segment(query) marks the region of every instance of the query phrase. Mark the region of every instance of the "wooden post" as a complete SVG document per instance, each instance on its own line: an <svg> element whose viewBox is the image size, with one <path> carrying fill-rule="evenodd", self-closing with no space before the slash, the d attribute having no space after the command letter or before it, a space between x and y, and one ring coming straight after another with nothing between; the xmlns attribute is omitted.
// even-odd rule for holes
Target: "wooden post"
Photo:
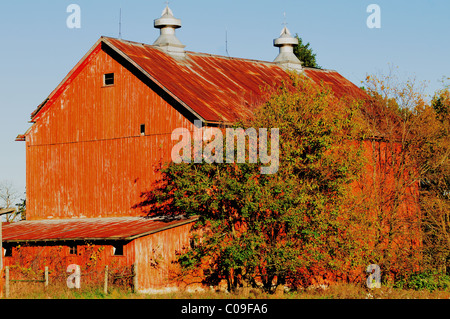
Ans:
<svg viewBox="0 0 450 319"><path fill-rule="evenodd" d="M105 266L104 281L104 293L107 294L108 292L108 265Z"/></svg>
<svg viewBox="0 0 450 319"><path fill-rule="evenodd" d="M9 267L8 265L5 269L5 292L6 298L8 298L10 294L10 276Z"/></svg>
<svg viewBox="0 0 450 319"><path fill-rule="evenodd" d="M46 266L45 269L44 277L45 285L44 283L46 289L48 286L49 281L48 274L48 266Z"/></svg>
<svg viewBox="0 0 450 319"><path fill-rule="evenodd" d="M136 293L138 292L138 266L135 262L135 264L133 264L133 292Z"/></svg>
<svg viewBox="0 0 450 319"><path fill-rule="evenodd" d="M3 285L4 285L3 278L3 270L4 269L0 268L0 298L3 298L3 288L4 290Z"/></svg>

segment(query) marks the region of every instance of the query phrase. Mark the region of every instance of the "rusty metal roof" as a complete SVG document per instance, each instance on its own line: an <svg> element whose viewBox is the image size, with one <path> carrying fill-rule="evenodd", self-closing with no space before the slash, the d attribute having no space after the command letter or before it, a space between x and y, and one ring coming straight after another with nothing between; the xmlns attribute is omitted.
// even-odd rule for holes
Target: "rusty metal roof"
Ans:
<svg viewBox="0 0 450 319"><path fill-rule="evenodd" d="M288 74L284 70L273 63L198 53L187 51L185 59L176 59L154 46L110 38L103 38L106 43L124 56L138 65L152 79L194 113L207 122L221 122L230 123L252 114L252 108L261 103L261 89L268 85L280 84L284 80L289 80Z"/></svg>
<svg viewBox="0 0 450 319"><path fill-rule="evenodd" d="M336 96L340 98L346 96L352 98L366 100L370 98L365 91L361 89L351 82L335 71L309 68L304 68L305 74L316 83L323 83L329 86L334 94Z"/></svg>
<svg viewBox="0 0 450 319"><path fill-rule="evenodd" d="M106 37L101 37L93 47L44 102L38 108L32 115L32 120L36 120L39 114L50 107L56 96L68 85L64 82L69 82L88 62L92 58L92 54L106 46L124 58L197 117L209 123L221 123L228 124L251 115L254 108L264 102L262 91L266 86L279 85L284 81L289 81L289 74L276 63L206 54L187 51L186 59L176 59L157 48L151 45ZM366 96L362 90L335 71L309 68L304 68L304 73L316 83L323 82L330 85L334 93L338 96L347 95L358 98Z"/></svg>
<svg viewBox="0 0 450 319"><path fill-rule="evenodd" d="M3 224L3 242L7 243L24 242L37 242L81 240L85 241L106 240L130 240L147 235L193 222L198 219L197 217L185 218L157 218L135 217L113 217L109 218L95 218L44 220L25 221Z"/></svg>

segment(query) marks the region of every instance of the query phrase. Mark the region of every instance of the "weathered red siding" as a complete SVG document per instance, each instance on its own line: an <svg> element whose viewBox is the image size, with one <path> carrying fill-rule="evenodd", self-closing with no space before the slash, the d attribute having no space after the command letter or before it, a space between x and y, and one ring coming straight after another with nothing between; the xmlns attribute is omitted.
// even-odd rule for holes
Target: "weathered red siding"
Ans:
<svg viewBox="0 0 450 319"><path fill-rule="evenodd" d="M124 252L123 256L117 256L113 255L113 246L106 244L95 244L83 243L78 245L78 253L75 255L70 254L68 243L56 243L58 244L36 245L32 244L22 245L15 245L12 249L12 256L4 258L4 266L10 266L11 279L41 279L46 266L49 270L49 282L53 285L57 282L64 284L70 273L67 272L67 267L72 264L79 265L81 270L81 278L82 286L89 285L100 285L104 279L104 274L105 266L108 265L111 276L115 274L124 273L131 274L132 265L134 260L134 244L128 243L124 248Z"/></svg>
<svg viewBox="0 0 450 319"><path fill-rule="evenodd" d="M27 162L27 219L32 220L48 218L135 216L140 215L141 211L131 208L140 202L140 194L149 189L156 176L155 169L160 161L168 161L173 143L170 135L173 129L180 127L192 128L192 124L181 114L128 70L101 50L54 102L52 106L42 114L26 136ZM103 74L115 72L115 85L111 87L103 87ZM140 136L140 124L145 124L146 136Z"/></svg>
<svg viewBox="0 0 450 319"><path fill-rule="evenodd" d="M138 290L142 292L152 292L165 291L185 286L189 278L180 278L180 266L176 263L178 254L189 247L189 232L193 223L187 223L167 229L163 227L161 231L131 240L111 240L119 230L126 238L140 228L143 232L146 225L139 225L145 222L134 221L138 225L128 225L130 229L128 234L126 229L115 229L113 224L105 231L99 230L99 239L102 235L106 236L104 240L69 240L72 236L54 241L43 242L43 239L37 242L33 241L22 243L10 239L6 241L5 248L12 254L4 258L4 265L9 266L14 279L40 279L44 272L44 267L48 267L52 284L56 282L64 283L69 274L65 271L70 264L80 265L83 285L100 285L104 279L105 266L107 266L112 280L115 275L122 274L130 275L135 264L137 266ZM113 245L123 245L123 256L114 256ZM76 221L72 219L71 228L66 231L80 233L82 226L75 225ZM70 254L69 246L77 245L77 255ZM23 223L43 223L38 221L13 223L7 226L11 228ZM42 237L51 238L52 233L58 233L58 229L48 229L49 235ZM127 279L128 285L133 285L133 279ZM36 234L45 230L40 228L35 230ZM13 232L7 228L5 234L11 233L11 238ZM56 238L63 238L59 234ZM160 227L165 225L156 224Z"/></svg>
<svg viewBox="0 0 450 319"><path fill-rule="evenodd" d="M401 159L401 143L378 140L365 140L363 144L365 157L367 161L360 179L353 184L354 194L358 195L358 207L352 208L353 212L364 215L365 222L361 225L353 222L348 227L354 230L360 229L361 239L368 245L364 253L369 253L374 250L392 256L389 260L391 269L406 269L410 270L417 265L407 264L421 259L422 234L420 226L419 183L411 170L412 166Z"/></svg>
<svg viewBox="0 0 450 319"><path fill-rule="evenodd" d="M274 63L222 57L188 52L186 61L178 61L152 46L109 38L101 38L49 97L32 115L35 123L26 134L27 158L27 219L133 216L143 213L132 207L140 202L140 194L150 189L157 176L156 170L161 162L169 161L171 147L176 143L171 141L171 132L180 126L193 130L193 124L186 117L187 109L214 123L228 123L250 115L254 107L263 102L262 91L266 85L278 84L289 79L288 73ZM317 83L324 81L339 95L347 95L359 98L364 94L353 84L334 71L310 69L305 69L305 74ZM102 86L104 73L115 73L115 85L110 87ZM140 124L146 125L146 135L141 137Z"/></svg>
<svg viewBox="0 0 450 319"><path fill-rule="evenodd" d="M192 224L188 224L177 227L161 232L152 235L139 238L133 241L134 245L135 262L138 266L139 275L138 278L139 291L149 293L161 291L169 291L180 287L185 287L186 283L178 277L180 273L180 269L178 264L173 262L177 260L177 253L181 252L185 249L189 248L189 234ZM187 281L189 278L183 278Z"/></svg>

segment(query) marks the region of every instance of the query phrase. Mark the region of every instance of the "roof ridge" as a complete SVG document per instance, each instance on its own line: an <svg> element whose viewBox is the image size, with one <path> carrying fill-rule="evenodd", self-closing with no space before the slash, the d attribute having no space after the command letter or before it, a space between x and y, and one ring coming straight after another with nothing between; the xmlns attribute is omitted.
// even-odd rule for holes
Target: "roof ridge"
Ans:
<svg viewBox="0 0 450 319"><path fill-rule="evenodd" d="M210 53L187 50L185 52L189 54L196 55L209 56L218 58L222 58L232 60L240 60L247 61L251 62L264 63L272 65L277 65L277 63L270 61L261 60L248 58L234 57L227 56L219 54L214 54ZM113 37L103 36L100 38L109 39L110 39L134 45L140 45L150 47L154 49L159 49L158 47L150 44L130 40L115 38Z"/></svg>

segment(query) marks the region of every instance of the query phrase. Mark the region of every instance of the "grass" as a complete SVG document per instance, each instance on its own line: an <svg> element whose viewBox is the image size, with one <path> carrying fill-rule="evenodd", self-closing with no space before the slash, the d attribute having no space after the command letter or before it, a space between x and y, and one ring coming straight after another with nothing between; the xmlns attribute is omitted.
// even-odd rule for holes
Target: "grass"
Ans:
<svg viewBox="0 0 450 319"><path fill-rule="evenodd" d="M369 289L363 286L352 284L337 284L329 286L327 289L313 289L309 288L298 291L279 294L267 294L255 289L243 289L239 291L231 293L210 291L200 292L194 292L182 291L169 293L153 294L135 294L129 289L111 288L106 295L101 287L83 287L80 289L70 289L61 284L59 285L51 285L45 290L42 284L24 283L14 283L11 287L10 299L450 299L450 291L437 291L402 289L383 286L378 289Z"/></svg>

